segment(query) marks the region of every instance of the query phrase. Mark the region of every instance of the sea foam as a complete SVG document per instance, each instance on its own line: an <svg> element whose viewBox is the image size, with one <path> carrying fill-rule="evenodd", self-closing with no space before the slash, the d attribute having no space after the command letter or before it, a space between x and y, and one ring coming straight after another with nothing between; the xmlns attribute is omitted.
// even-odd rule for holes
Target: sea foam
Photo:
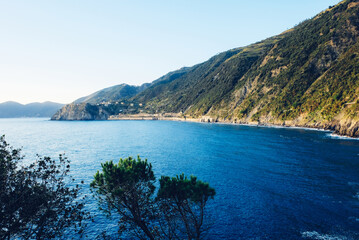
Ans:
<svg viewBox="0 0 359 240"><path fill-rule="evenodd" d="M331 133L326 135L328 136L326 137L334 139L347 140L359 140L359 138L355 138L351 137L338 135L333 133Z"/></svg>
<svg viewBox="0 0 359 240"><path fill-rule="evenodd" d="M306 231L301 233L303 238L309 239L322 240L350 240L347 237L343 236L338 236L326 234L321 234L315 231Z"/></svg>

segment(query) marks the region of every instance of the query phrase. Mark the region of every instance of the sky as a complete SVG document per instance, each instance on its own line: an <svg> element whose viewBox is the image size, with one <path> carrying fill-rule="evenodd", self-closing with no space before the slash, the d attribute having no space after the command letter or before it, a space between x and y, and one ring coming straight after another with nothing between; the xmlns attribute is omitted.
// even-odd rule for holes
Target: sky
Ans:
<svg viewBox="0 0 359 240"><path fill-rule="evenodd" d="M244 46L278 34L313 16L332 5L338 4L339 0L303 0L299 1L277 0L259 0L255 1L237 0L95 0L0 0L0 102L13 101L23 103L51 101L65 104L104 88L123 83L138 85L155 80L168 72L205 61L215 54L234 48Z"/></svg>

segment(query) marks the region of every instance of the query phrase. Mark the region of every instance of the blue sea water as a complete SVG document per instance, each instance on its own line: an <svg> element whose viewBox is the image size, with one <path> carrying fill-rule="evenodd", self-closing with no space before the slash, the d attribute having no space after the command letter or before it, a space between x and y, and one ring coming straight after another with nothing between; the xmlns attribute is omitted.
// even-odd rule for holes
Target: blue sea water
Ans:
<svg viewBox="0 0 359 240"><path fill-rule="evenodd" d="M192 174L207 182L216 189L217 194L209 206L213 226L207 237L213 239L359 239L359 140L332 137L329 132L298 129L255 127L247 126L161 121L98 121L86 122L78 121L66 122L43 119L0 119L0 134L5 134L7 142L16 147L21 147L26 159L33 160L36 154L54 157L63 152L72 162L72 175L76 180L85 182L84 193L89 193L89 185L101 162L139 155L151 162L157 177L161 175ZM95 216L95 222L90 224L87 230L87 238L92 238L105 229L116 232L116 222L106 219L97 209L96 201L90 199L87 206Z"/></svg>

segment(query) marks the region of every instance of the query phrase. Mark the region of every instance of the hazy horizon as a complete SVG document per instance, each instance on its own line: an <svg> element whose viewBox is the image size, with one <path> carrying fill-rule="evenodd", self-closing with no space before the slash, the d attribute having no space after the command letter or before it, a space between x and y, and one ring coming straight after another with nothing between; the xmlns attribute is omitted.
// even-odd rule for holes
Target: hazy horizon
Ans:
<svg viewBox="0 0 359 240"><path fill-rule="evenodd" d="M0 104L7 103L17 103L23 105L34 104L38 104L51 103L66 104L68 103L64 103L49 101L42 101L40 102L38 101L26 103L21 103L16 101L8 100L10 101L6 101L0 102Z"/></svg>
<svg viewBox="0 0 359 240"><path fill-rule="evenodd" d="M0 77L3 81L0 102L13 101L23 104L48 101L62 103L68 103L104 88L123 83L138 85L155 80L168 72L205 61L217 53L250 44L278 34L291 28L300 22L314 16L331 5L337 4L339 0L327 0L291 2L282 0L253 2L228 0L219 2L213 1L179 2L157 1L119 1L109 0L100 2L94 1L41 1L31 2L20 0L0 1L1 10L0 19L2 23L0 30L3 36L0 41Z"/></svg>

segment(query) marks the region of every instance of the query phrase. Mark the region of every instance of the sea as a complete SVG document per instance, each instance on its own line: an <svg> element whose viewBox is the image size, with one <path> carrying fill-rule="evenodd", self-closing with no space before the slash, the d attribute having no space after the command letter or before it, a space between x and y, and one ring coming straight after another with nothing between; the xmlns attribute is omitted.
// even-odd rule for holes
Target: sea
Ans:
<svg viewBox="0 0 359 240"><path fill-rule="evenodd" d="M200 180L208 182L216 191L216 197L208 203L208 217L211 222L211 227L204 239L295 239L344 240L359 239L359 140L336 136L327 131L292 128L279 128L221 124L166 121L51 121L45 118L21 118L17 119L0 119L0 134L5 134L6 141L16 148L21 148L27 162L35 161L37 154L54 158L63 153L71 160L71 174L78 182L84 181L82 194L89 196L85 207L94 215L94 221L88 224L84 238L93 239L104 230L111 233L117 231L117 220L107 218L98 208L96 200L92 198L89 185L94 175L104 162L138 155L151 163L157 179L162 175L173 176L181 174L197 176Z"/></svg>

